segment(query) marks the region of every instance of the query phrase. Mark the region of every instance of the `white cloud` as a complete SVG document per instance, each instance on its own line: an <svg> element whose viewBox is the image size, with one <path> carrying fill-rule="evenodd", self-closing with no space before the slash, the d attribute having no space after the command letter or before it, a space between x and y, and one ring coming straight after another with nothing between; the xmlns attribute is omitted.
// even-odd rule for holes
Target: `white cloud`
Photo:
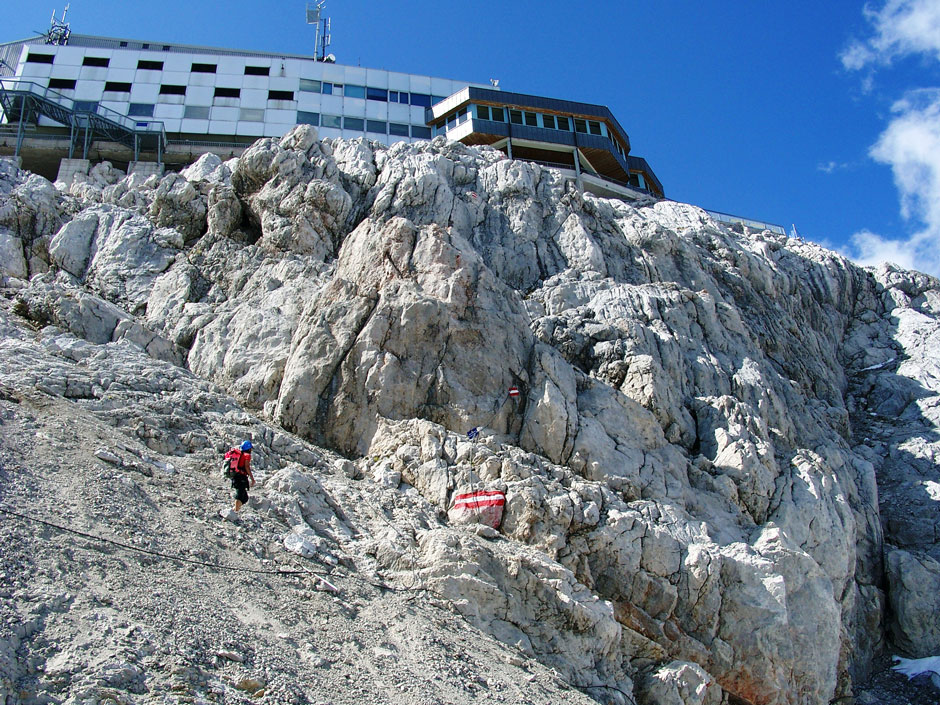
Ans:
<svg viewBox="0 0 940 705"><path fill-rule="evenodd" d="M872 5L866 5L864 12L874 29L874 36L864 41L854 41L840 56L845 69L858 70L870 64L887 64L897 57L913 54L929 54L940 61L940 0L888 0L880 10L872 9Z"/></svg>
<svg viewBox="0 0 940 705"><path fill-rule="evenodd" d="M832 161L817 164L817 170L827 174L831 174L837 171L848 169L851 166L847 163Z"/></svg>
<svg viewBox="0 0 940 705"><path fill-rule="evenodd" d="M902 216L911 223L913 234L906 238L887 238L866 229L855 234L846 252L863 264L872 265L885 261L940 276L940 88L912 90L892 107L893 117L868 154L875 160L890 166L899 195ZM879 9L868 3L863 11L874 31L867 40L853 42L840 56L844 67L851 70L870 69L865 81L870 88L876 67L889 65L895 58L916 55L940 62L940 0L884 0Z"/></svg>
<svg viewBox="0 0 940 705"><path fill-rule="evenodd" d="M886 238L867 230L863 230L852 236L850 246L842 252L862 266L877 266L884 262L889 262L906 269L928 270L918 260L914 246L910 240L894 240ZM936 268L933 273L937 275Z"/></svg>
<svg viewBox="0 0 940 705"><path fill-rule="evenodd" d="M916 222L920 229L908 239L887 239L869 231L863 231L853 236L850 252L861 264L875 264L887 260L906 268L912 268L940 277L940 89L925 89L912 92L892 107L894 117L869 152L872 158L891 167L901 201L901 213L904 218Z"/></svg>
<svg viewBox="0 0 940 705"><path fill-rule="evenodd" d="M869 153L875 160L892 166L895 183L901 195L902 215L906 218L914 217L925 222L930 230L940 233L940 89L924 89L909 93L907 97L894 105L891 110L896 114Z"/></svg>

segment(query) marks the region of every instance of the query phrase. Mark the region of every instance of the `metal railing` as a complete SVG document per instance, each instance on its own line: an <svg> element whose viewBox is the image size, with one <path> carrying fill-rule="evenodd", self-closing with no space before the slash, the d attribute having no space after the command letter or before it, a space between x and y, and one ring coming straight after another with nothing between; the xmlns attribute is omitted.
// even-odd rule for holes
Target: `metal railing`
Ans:
<svg viewBox="0 0 940 705"><path fill-rule="evenodd" d="M738 224L759 230L767 230L777 234L786 235L786 229L782 226L766 222L746 218L734 215L705 209L705 212L717 221L726 224Z"/></svg>
<svg viewBox="0 0 940 705"><path fill-rule="evenodd" d="M225 148L235 148L246 149L252 145L256 140L261 139L261 137L256 137L248 141L220 141L198 140L172 139L167 141L168 146L208 147Z"/></svg>
<svg viewBox="0 0 940 705"><path fill-rule="evenodd" d="M151 120L139 120L122 114L96 103L75 100L46 86L27 80L12 78L0 78L0 106L8 123L16 121L19 125L19 136L17 150L19 150L26 123L43 116L70 128L70 141L73 146L76 139L83 130L86 155L90 140L95 137L102 137L134 148L136 158L141 145L148 146L153 145L158 154L158 162L167 143L165 128L163 122Z"/></svg>
<svg viewBox="0 0 940 705"><path fill-rule="evenodd" d="M786 235L785 227L779 225L721 212L703 209L713 219L726 225L743 225L756 230L767 230L777 234ZM596 178L604 182L630 189L635 192L652 195L651 191L635 184L631 184L608 176L589 171L583 171L582 175ZM564 170L571 173L575 172L574 165L564 164L538 159L527 159L524 161L530 161L549 168Z"/></svg>

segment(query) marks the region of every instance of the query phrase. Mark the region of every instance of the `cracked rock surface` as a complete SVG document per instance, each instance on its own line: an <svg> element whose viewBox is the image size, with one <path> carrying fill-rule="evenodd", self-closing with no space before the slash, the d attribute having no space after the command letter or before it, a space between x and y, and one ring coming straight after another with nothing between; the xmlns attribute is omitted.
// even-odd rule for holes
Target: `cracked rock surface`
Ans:
<svg viewBox="0 0 940 705"><path fill-rule="evenodd" d="M150 550L266 570L300 565L324 573L339 595L308 575L232 575L97 544L3 516L11 597L0 638L0 692L13 702L155 702L169 689L195 701L394 702L588 702L682 705L824 703L853 696L860 702L916 702L920 694L883 671L888 654L939 654L940 502L940 282L896 268L864 269L816 245L767 232L730 229L685 203L609 201L571 190L553 170L440 139L414 145L320 139L305 125L279 140L260 140L235 161L206 156L181 173L139 180L103 165L75 183L54 185L5 165L0 170L0 399L4 414L0 508L33 507L37 516ZM244 437L254 440L258 483L245 515L229 522L218 515L227 503L217 463L226 448ZM500 528L447 524L452 496L481 488L506 497Z"/></svg>

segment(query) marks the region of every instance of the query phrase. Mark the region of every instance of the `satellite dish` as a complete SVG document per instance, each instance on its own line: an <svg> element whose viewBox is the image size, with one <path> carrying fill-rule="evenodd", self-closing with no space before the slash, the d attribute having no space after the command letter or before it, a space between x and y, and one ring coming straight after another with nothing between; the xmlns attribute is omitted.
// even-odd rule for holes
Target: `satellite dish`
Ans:
<svg viewBox="0 0 940 705"><path fill-rule="evenodd" d="M336 59L335 55L331 53L331 54L326 55L323 60L326 63L335 63Z"/></svg>

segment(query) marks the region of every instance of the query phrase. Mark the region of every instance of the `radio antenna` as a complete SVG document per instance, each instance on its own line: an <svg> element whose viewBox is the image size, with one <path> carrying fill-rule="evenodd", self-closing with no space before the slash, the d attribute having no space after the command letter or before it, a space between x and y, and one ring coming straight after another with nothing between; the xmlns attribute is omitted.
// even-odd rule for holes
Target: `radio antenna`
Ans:
<svg viewBox="0 0 940 705"><path fill-rule="evenodd" d="M62 14L61 20L57 20L55 10L53 10L50 28L45 36L45 43L52 45L67 45L70 37L70 25L64 20L71 5L67 4Z"/></svg>
<svg viewBox="0 0 940 705"><path fill-rule="evenodd" d="M314 57L316 61L333 63L335 58L332 54L327 55L326 51L331 42L331 25L330 18L323 17L323 9L327 0L320 0L316 2L308 2L306 6L306 19L307 25L316 25L316 33Z"/></svg>

